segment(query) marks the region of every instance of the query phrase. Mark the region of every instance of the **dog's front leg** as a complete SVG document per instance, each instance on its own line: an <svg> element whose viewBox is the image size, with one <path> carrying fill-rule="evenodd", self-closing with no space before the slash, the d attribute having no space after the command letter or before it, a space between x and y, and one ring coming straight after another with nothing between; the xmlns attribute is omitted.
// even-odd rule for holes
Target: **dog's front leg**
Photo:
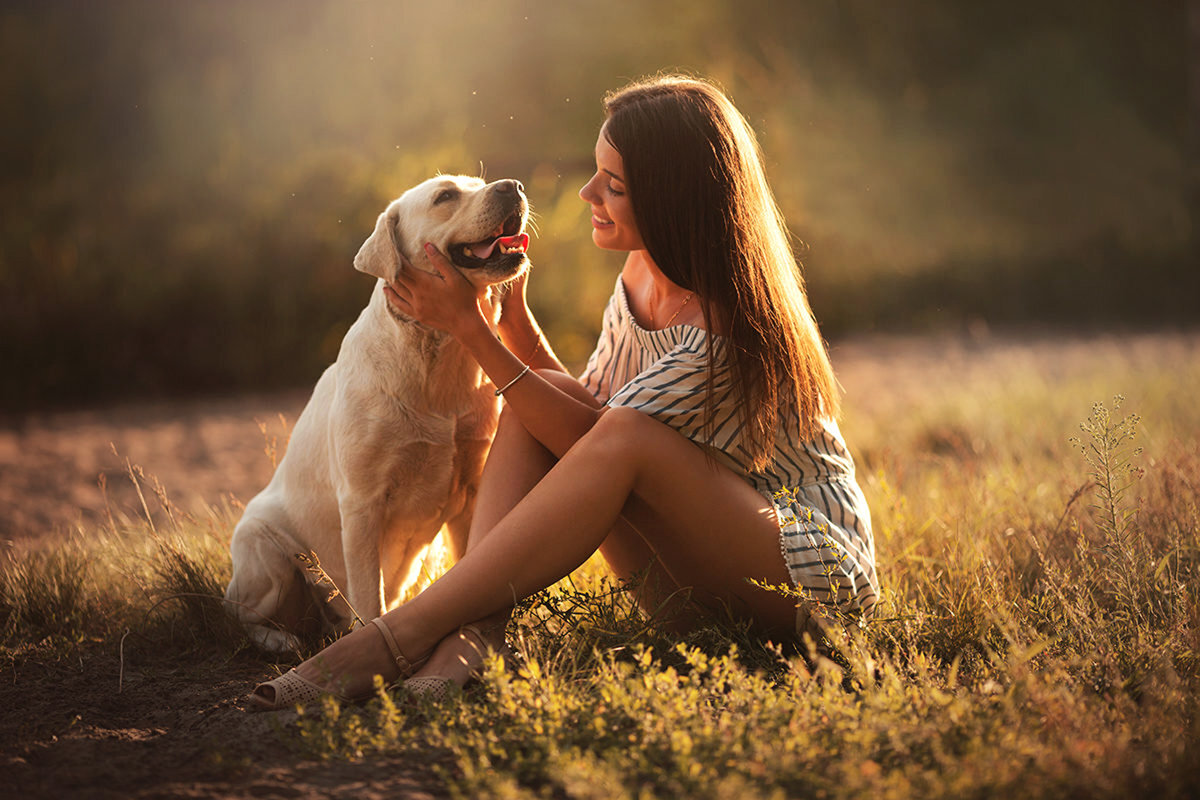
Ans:
<svg viewBox="0 0 1200 800"><path fill-rule="evenodd" d="M384 609L383 592L380 557L380 540L384 521L381 506L378 501L364 502L342 501L341 507L343 557L346 567L346 585L343 589L347 600L363 622L367 623L381 615Z"/></svg>

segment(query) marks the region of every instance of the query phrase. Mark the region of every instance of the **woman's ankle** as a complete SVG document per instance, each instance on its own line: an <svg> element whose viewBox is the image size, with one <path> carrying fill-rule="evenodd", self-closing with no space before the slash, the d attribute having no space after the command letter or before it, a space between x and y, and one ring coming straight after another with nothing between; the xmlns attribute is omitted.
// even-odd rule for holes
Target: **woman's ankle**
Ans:
<svg viewBox="0 0 1200 800"><path fill-rule="evenodd" d="M425 666L418 670L417 674L444 677L454 677L466 666L468 674L477 671L484 662L490 652L501 652L505 646L504 635L506 624L498 622L480 622L465 626L443 638L433 650Z"/></svg>
<svg viewBox="0 0 1200 800"><path fill-rule="evenodd" d="M375 623L384 627L380 630L381 639L392 652L394 658L398 653L409 665L418 668L426 662L440 643L440 639L424 633L420 627L401 617L394 611L381 616Z"/></svg>

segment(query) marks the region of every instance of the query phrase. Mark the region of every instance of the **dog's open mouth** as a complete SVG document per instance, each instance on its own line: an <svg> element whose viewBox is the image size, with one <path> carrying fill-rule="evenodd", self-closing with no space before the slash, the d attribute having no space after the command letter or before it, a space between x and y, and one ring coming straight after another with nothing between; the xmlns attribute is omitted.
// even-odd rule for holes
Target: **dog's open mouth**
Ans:
<svg viewBox="0 0 1200 800"><path fill-rule="evenodd" d="M524 223L524 214L522 209L518 208L485 239L472 243L452 244L449 249L452 262L461 268L468 269L479 269L486 268L492 271L500 271L506 268L514 268L524 259L529 242L529 236L522 230Z"/></svg>

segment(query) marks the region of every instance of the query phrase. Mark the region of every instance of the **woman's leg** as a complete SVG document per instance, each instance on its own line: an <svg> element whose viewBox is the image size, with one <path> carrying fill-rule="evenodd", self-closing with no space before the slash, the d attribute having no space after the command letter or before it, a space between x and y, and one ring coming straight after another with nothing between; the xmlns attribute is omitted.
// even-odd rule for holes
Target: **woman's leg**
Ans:
<svg viewBox="0 0 1200 800"><path fill-rule="evenodd" d="M531 436L512 412L505 407L482 475L466 548L468 553L520 502L557 462L557 458ZM610 567L620 579L638 579L638 599L650 610L658 609L668 597L677 595L677 587L661 568L653 552L631 524L621 519L600 548ZM462 686L482 661L483 655L474 636L461 637L455 631L439 643L427 662L415 675L449 678ZM484 644L498 651L504 644L504 632L511 614L511 607L472 624L483 633ZM579 400L600 407L593 396L576 380L564 372L541 371L542 376Z"/></svg>
<svg viewBox="0 0 1200 800"><path fill-rule="evenodd" d="M558 460L528 433L514 414L504 409L480 481L474 512L464 554L471 552L487 534L546 474ZM476 639L453 632L439 643L427 662L415 675L448 678L461 685L466 683L472 670L482 662L483 656ZM502 648L505 630L511 611L509 606L485 618L473 621L474 626L482 632L485 644L496 650Z"/></svg>
<svg viewBox="0 0 1200 800"><path fill-rule="evenodd" d="M612 408L546 475L536 486L450 569L420 595L382 617L404 652L413 658L425 654L462 624L501 612L516 601L554 583L578 566L605 541L632 495L637 494L637 515L653 523L640 529L666 569L681 585L693 587L700 602L721 602L766 630L791 631L794 624L794 604L788 599L748 584L748 577L783 584L789 579L780 551L777 523L767 502L742 479L708 459L698 447L674 431L634 410ZM342 638L299 669L309 678L322 681L322 672L340 677L347 692L360 692L388 660L379 634L363 630Z"/></svg>

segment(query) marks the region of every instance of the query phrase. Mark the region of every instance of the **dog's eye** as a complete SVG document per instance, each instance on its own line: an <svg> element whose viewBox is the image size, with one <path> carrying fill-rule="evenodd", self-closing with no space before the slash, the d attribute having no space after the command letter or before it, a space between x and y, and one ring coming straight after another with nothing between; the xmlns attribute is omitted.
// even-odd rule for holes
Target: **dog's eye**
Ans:
<svg viewBox="0 0 1200 800"><path fill-rule="evenodd" d="M456 199L459 195L459 190L452 188L448 188L438 194L434 201L434 205L436 205Z"/></svg>

